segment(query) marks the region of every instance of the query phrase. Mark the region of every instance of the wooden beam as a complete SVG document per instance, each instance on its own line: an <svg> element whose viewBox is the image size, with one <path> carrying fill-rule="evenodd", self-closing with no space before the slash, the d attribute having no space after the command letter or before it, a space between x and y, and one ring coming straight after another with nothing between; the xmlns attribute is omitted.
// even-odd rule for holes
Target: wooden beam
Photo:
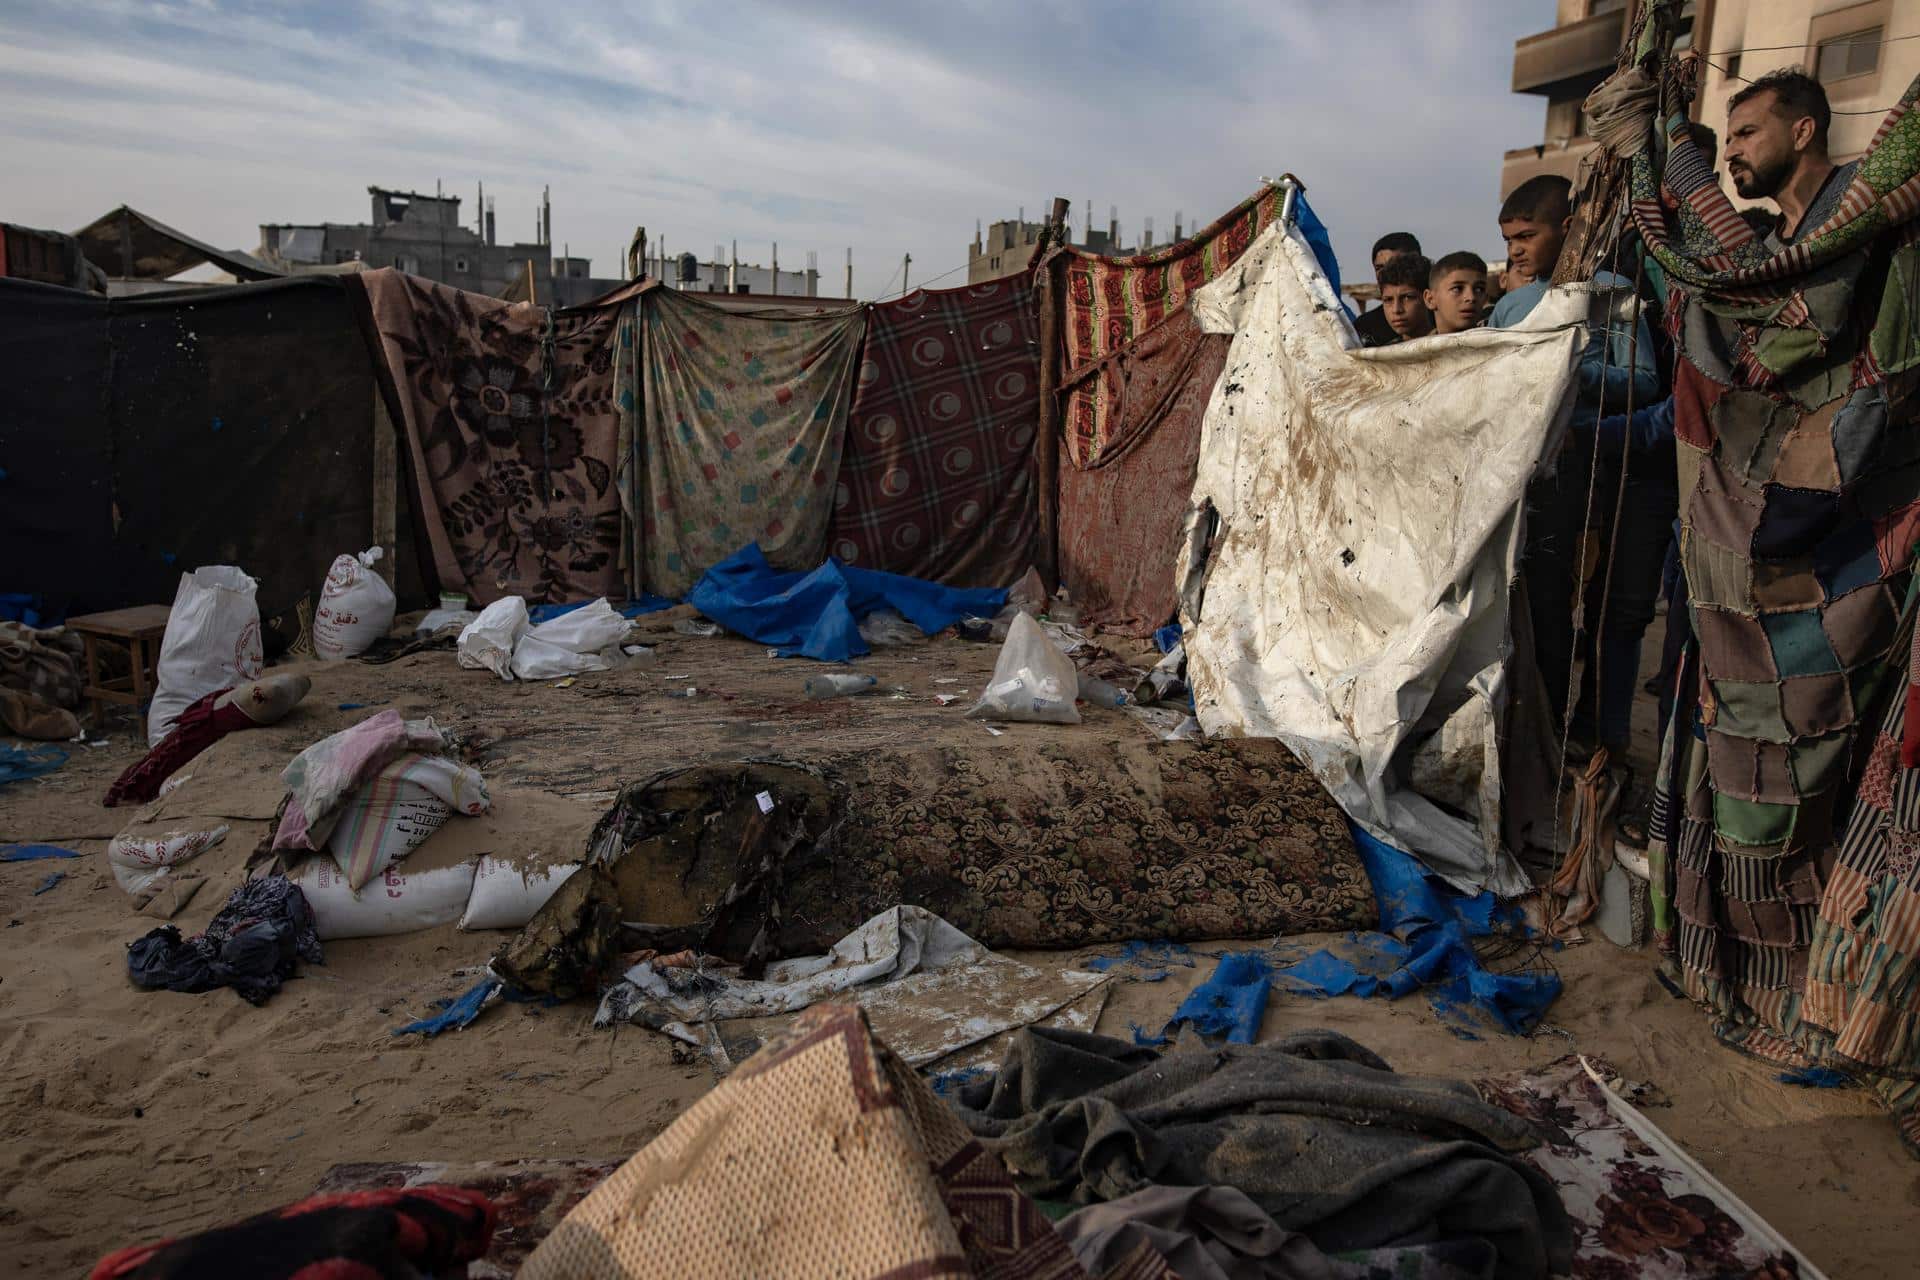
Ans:
<svg viewBox="0 0 1920 1280"><path fill-rule="evenodd" d="M383 394L376 383L373 394L372 542L383 549L383 555L376 565L376 570L391 585L395 585L397 576L397 516L399 472L398 465L398 437Z"/></svg>

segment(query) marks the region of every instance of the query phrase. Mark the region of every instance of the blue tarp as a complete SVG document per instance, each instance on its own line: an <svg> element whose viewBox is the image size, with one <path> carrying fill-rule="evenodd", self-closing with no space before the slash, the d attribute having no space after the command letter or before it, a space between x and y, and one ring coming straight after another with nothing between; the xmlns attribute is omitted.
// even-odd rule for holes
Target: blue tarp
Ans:
<svg viewBox="0 0 1920 1280"><path fill-rule="evenodd" d="M1220 955L1216 968L1203 984L1189 992L1160 1035L1163 1040L1183 1024L1204 1035L1224 1035L1229 1043L1248 1044L1255 1042L1265 1010L1273 975L1270 961L1260 952L1233 952Z"/></svg>
<svg viewBox="0 0 1920 1280"><path fill-rule="evenodd" d="M1484 967L1468 939L1498 932L1524 932L1524 923L1516 909L1501 906L1490 890L1473 897L1459 895L1428 874L1413 857L1387 845L1350 823L1356 846L1369 875L1378 903L1381 933L1349 934L1343 945L1315 953L1280 970L1275 981L1294 994L1318 997L1346 994L1394 998L1425 987L1436 1010L1458 1030L1477 1016L1512 1034L1529 1035L1561 990L1560 976L1551 972L1495 974Z"/></svg>
<svg viewBox="0 0 1920 1280"><path fill-rule="evenodd" d="M502 988L503 983L488 975L458 998L444 998L434 1001L430 1007L438 1011L425 1018L394 1029L392 1035L420 1034L430 1038L445 1031L461 1029L470 1024Z"/></svg>
<svg viewBox="0 0 1920 1280"><path fill-rule="evenodd" d="M1319 265L1331 284L1336 297L1340 296L1341 284L1337 260L1332 247L1329 230L1313 210L1303 194L1297 199L1297 222L1300 230L1312 249Z"/></svg>
<svg viewBox="0 0 1920 1280"><path fill-rule="evenodd" d="M621 616L631 619L647 613L660 611L674 606L676 602L669 598L649 594L613 607ZM577 601L565 603L532 605L528 609L530 623L538 625L584 607L592 601Z"/></svg>
<svg viewBox="0 0 1920 1280"><path fill-rule="evenodd" d="M51 859L74 859L81 856L76 851L48 844L16 844L0 849L0 862L18 862Z"/></svg>
<svg viewBox="0 0 1920 1280"><path fill-rule="evenodd" d="M758 545L751 544L707 571L687 598L704 616L758 642L778 648L782 657L795 655L835 662L870 652L858 629L858 619L880 608L891 607L930 636L969 615L992 617L1006 605L1006 589L958 589L911 577L848 566L834 558L809 573L772 571Z"/></svg>

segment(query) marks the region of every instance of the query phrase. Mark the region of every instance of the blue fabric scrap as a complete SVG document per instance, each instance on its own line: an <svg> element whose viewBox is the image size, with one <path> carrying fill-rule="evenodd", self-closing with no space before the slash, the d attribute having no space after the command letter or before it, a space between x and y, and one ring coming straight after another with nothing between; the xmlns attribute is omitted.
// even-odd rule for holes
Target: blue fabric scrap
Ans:
<svg viewBox="0 0 1920 1280"><path fill-rule="evenodd" d="M1181 641L1183 633L1181 625L1177 621L1155 630L1153 638L1158 651L1163 654L1170 652Z"/></svg>
<svg viewBox="0 0 1920 1280"><path fill-rule="evenodd" d="M15 844L0 851L0 862L19 862L50 859L75 859L81 856L78 852L61 847L48 844Z"/></svg>
<svg viewBox="0 0 1920 1280"><path fill-rule="evenodd" d="M63 766L68 761L68 753L63 749L56 747L18 748L0 742L0 786L48 774Z"/></svg>
<svg viewBox="0 0 1920 1280"><path fill-rule="evenodd" d="M930 1077L929 1083L936 1095L943 1098L951 1098L956 1096L961 1088L970 1083L992 1075L992 1070L986 1067L975 1066L940 1072Z"/></svg>
<svg viewBox="0 0 1920 1280"><path fill-rule="evenodd" d="M1142 976L1141 980L1157 981L1167 976L1167 966L1195 967L1195 961L1188 946L1164 940L1134 940L1125 943L1120 953L1094 957L1084 962L1082 967L1093 972L1107 972L1118 966L1124 965L1137 968L1158 970L1151 976Z"/></svg>
<svg viewBox="0 0 1920 1280"><path fill-rule="evenodd" d="M773 571L757 544L751 544L708 570L687 597L703 616L759 643L775 647L781 657L800 656L836 663L870 652L858 629L858 620L880 608L891 607L930 636L971 615L992 617L1006 604L1006 589L956 589L913 577L847 566L834 557L809 573Z"/></svg>
<svg viewBox="0 0 1920 1280"><path fill-rule="evenodd" d="M1855 1082L1843 1072L1829 1068L1812 1066L1792 1069L1778 1073L1775 1077L1779 1082L1801 1087L1818 1088L1847 1088Z"/></svg>
<svg viewBox="0 0 1920 1280"><path fill-rule="evenodd" d="M39 896L51 890L67 877L67 872L53 872L44 879L41 884L32 891L32 896Z"/></svg>
<svg viewBox="0 0 1920 1280"><path fill-rule="evenodd" d="M490 976L483 979L459 998L444 998L434 1001L430 1007L440 1011L430 1016L395 1029L392 1034L396 1036L417 1033L430 1038L445 1031L460 1029L472 1023L502 989L504 984Z"/></svg>
<svg viewBox="0 0 1920 1280"><path fill-rule="evenodd" d="M1232 952L1221 955L1215 969L1205 982L1189 993L1162 1031L1163 1039L1184 1024L1203 1035L1224 1035L1228 1043L1252 1044L1258 1033L1272 983L1272 967L1266 956L1258 952Z"/></svg>
<svg viewBox="0 0 1920 1280"><path fill-rule="evenodd" d="M1469 1020L1486 1021L1513 1035L1530 1035L1562 988L1560 977L1552 972L1496 974L1484 968L1468 939L1498 932L1524 932L1524 917L1516 907L1500 904L1491 890L1469 898L1454 892L1425 871L1416 858L1380 841L1350 821L1353 837L1374 889L1380 917L1380 932L1348 935L1340 946L1319 951L1278 971L1277 980L1290 993L1313 997L1343 995L1395 998L1424 987L1435 1010L1459 1033Z"/></svg>
<svg viewBox="0 0 1920 1280"><path fill-rule="evenodd" d="M648 593L640 597L614 606L616 612L628 619L673 607L677 602L667 598ZM531 605L528 610L530 624L537 625L565 615L584 607L593 601L578 601L564 603Z"/></svg>

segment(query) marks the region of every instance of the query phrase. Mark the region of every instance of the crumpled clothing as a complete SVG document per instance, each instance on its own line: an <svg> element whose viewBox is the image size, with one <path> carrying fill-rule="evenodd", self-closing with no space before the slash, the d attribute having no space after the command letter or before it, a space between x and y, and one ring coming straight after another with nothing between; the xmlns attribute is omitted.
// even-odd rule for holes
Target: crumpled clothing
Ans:
<svg viewBox="0 0 1920 1280"><path fill-rule="evenodd" d="M962 1085L955 1105L967 1125L1005 1164L1023 1193L1084 1204L1121 1198L1150 1186L1236 1185L1282 1228L1302 1232L1324 1251L1335 1253L1462 1240L1484 1240L1498 1255L1491 1276L1530 1277L1568 1271L1575 1238L1553 1184L1516 1155L1539 1141L1526 1121L1486 1103L1465 1082L1397 1074L1369 1050L1332 1031L1303 1031L1263 1045L1182 1046L1163 1055L1108 1037L1037 1027L1016 1034L996 1077Z"/></svg>
<svg viewBox="0 0 1920 1280"><path fill-rule="evenodd" d="M259 1280L292 1280L296 1277L385 1277L466 1274L466 1264L487 1256L498 1215L495 1205L478 1191L459 1187L431 1185L314 1196L234 1223L189 1236L121 1250L99 1261L89 1280L184 1280L189 1277L244 1275Z"/></svg>
<svg viewBox="0 0 1920 1280"><path fill-rule="evenodd" d="M259 679L245 685L211 692L188 706L176 720L170 732L140 760L125 770L109 789L104 803L107 807L144 803L156 798L164 781L228 733L277 721L304 697L311 683L307 676L281 675Z"/></svg>
<svg viewBox="0 0 1920 1280"><path fill-rule="evenodd" d="M1113 1275L1127 1262L1147 1252L1163 1261L1168 1272L1182 1280L1366 1280L1387 1275L1397 1280L1472 1280L1489 1272L1494 1250L1482 1241L1469 1240L1350 1254L1338 1259L1327 1256L1305 1236L1282 1229L1238 1188L1152 1186L1120 1199L1082 1208L1056 1224L1081 1266L1094 1276Z"/></svg>
<svg viewBox="0 0 1920 1280"><path fill-rule="evenodd" d="M295 971L297 959L316 964L325 963L312 910L301 889L281 875L253 879L236 889L202 934L184 940L177 927L169 925L153 930L128 946L128 976L137 987L199 993L230 985L251 1004L263 1004Z"/></svg>
<svg viewBox="0 0 1920 1280"><path fill-rule="evenodd" d="M449 743L432 718L405 721L397 710L389 708L306 748L282 773L290 795L274 839L273 850L317 850L324 846L348 799L403 752L444 753ZM461 807L468 814L486 811L490 803L483 787Z"/></svg>
<svg viewBox="0 0 1920 1280"><path fill-rule="evenodd" d="M84 656L84 639L65 628L38 629L14 622L0 622L0 687L24 690L55 706L71 709L80 707L85 690L80 667Z"/></svg>
<svg viewBox="0 0 1920 1280"><path fill-rule="evenodd" d="M79 735L82 727L77 717L71 710L55 705L42 696L23 689L0 687L0 727L18 736L45 741L67 741Z"/></svg>

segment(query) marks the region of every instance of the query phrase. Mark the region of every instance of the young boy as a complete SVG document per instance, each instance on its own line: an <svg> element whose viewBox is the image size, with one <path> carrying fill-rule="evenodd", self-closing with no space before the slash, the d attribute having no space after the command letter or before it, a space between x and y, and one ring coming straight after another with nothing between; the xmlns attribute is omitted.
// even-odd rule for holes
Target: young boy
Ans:
<svg viewBox="0 0 1920 1280"><path fill-rule="evenodd" d="M1664 456L1638 454L1602 436L1600 477L1590 477L1594 435L1602 417L1653 408L1661 392L1650 331L1642 318L1635 334L1592 328L1577 371L1569 444L1550 475L1535 481L1529 492L1523 563L1538 662L1556 727L1563 723L1574 656L1573 602L1581 570L1577 562L1591 492L1600 523L1620 522L1618 539L1599 538L1599 547L1613 546L1613 565L1603 633L1595 646L1592 615L1599 613L1598 582L1589 594L1590 620L1581 638L1585 667L1573 730L1576 739L1609 747L1616 761L1627 746L1641 637L1654 615L1662 560L1677 504L1675 469L1670 443ZM1524 320L1550 288L1571 220L1570 182L1563 177L1541 176L1522 184L1504 202L1497 219L1509 252L1510 269L1533 279L1502 297L1488 324L1507 328ZM1619 468L1632 462L1621 511L1613 511ZM1602 270L1592 283L1631 291L1631 281ZM1597 690L1593 679L1596 656L1607 688Z"/></svg>
<svg viewBox="0 0 1920 1280"><path fill-rule="evenodd" d="M1446 255L1433 265L1423 299L1434 320L1435 332L1442 334L1458 332L1477 327L1481 322L1487 294L1487 267L1485 261L1471 252L1461 251Z"/></svg>
<svg viewBox="0 0 1920 1280"><path fill-rule="evenodd" d="M1418 254L1401 254L1383 266L1378 274L1381 302L1379 312L1385 319L1388 335L1382 340L1367 340L1366 346L1383 346L1425 336L1434 330L1433 317L1425 302L1425 292L1431 277L1432 265L1428 259Z"/></svg>
<svg viewBox="0 0 1920 1280"><path fill-rule="evenodd" d="M1374 243L1371 259L1378 283L1384 288L1384 273L1389 263L1406 255L1421 255L1421 247L1416 237L1405 231L1389 233ZM1354 324L1365 347L1388 345L1397 340L1382 307L1363 313ZM1421 280L1420 288L1424 289L1425 281Z"/></svg>

